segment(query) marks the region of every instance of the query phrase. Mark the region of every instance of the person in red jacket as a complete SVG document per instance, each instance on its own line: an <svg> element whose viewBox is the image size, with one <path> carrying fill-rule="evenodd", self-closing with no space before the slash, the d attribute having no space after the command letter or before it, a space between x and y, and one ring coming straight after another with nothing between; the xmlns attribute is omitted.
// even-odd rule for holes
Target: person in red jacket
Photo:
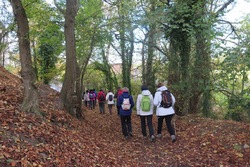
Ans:
<svg viewBox="0 0 250 167"><path fill-rule="evenodd" d="M100 114L104 114L105 112L105 106L106 96L103 90L101 89L98 93L97 98L99 105Z"/></svg>
<svg viewBox="0 0 250 167"><path fill-rule="evenodd" d="M119 116L119 109L120 111L118 104L117 106L118 102L117 104L119 96L122 95L123 91L121 87L119 87L118 86L117 91L114 96L114 97L116 100L117 113Z"/></svg>

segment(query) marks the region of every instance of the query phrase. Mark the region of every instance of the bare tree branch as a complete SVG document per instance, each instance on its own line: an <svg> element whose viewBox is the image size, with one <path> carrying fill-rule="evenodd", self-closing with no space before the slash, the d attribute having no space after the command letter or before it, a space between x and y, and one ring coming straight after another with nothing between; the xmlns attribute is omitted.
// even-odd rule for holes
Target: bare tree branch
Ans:
<svg viewBox="0 0 250 167"><path fill-rule="evenodd" d="M215 14L215 17L218 17L222 11L228 7L228 5L230 5L233 1L234 3L234 0L230 0L224 4Z"/></svg>
<svg viewBox="0 0 250 167"><path fill-rule="evenodd" d="M230 25L232 31L229 35L233 33L235 33L235 34L239 39L239 35L237 33L235 28L231 22L224 20L218 20L218 22L224 22Z"/></svg>

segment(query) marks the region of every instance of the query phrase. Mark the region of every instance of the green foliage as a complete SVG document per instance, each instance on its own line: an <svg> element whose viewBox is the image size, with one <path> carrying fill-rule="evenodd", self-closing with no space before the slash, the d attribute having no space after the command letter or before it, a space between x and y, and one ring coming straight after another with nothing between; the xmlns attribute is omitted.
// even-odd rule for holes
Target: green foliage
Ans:
<svg viewBox="0 0 250 167"><path fill-rule="evenodd" d="M85 75L84 77L83 84L83 85L86 91L87 90L93 89L98 90L102 89L106 91L106 84L104 79L105 77L101 71L97 70L96 71L93 64L91 64L88 69L88 70Z"/></svg>
<svg viewBox="0 0 250 167"><path fill-rule="evenodd" d="M59 11L55 10L46 3L42 1L38 1L30 3L30 0L25 0L25 9L29 18L30 30L30 37L32 45L33 52L33 59L34 67L36 68L37 74L38 79L43 81L43 83L47 84L56 76L60 73L56 68L56 64L63 49L63 32L61 28L62 24L62 19L61 15L57 13Z"/></svg>
<svg viewBox="0 0 250 167"><path fill-rule="evenodd" d="M82 69L82 75L85 75L87 65L92 58L94 62L96 57L99 59L102 55L101 56L102 49L106 49L106 45L110 39L110 37L107 30L105 26L105 22L102 9L102 2L101 0L95 1L97 0L92 0L88 1L80 1L81 8L79 9L78 14L76 18L76 32L77 58L80 65Z"/></svg>
<svg viewBox="0 0 250 167"><path fill-rule="evenodd" d="M114 87L114 85L115 81L110 69L111 69L110 65L106 63L103 63L103 64L96 61L96 62L93 63L94 69L101 72L103 77L102 88L107 88L109 90L113 90L111 91L115 90Z"/></svg>
<svg viewBox="0 0 250 167"><path fill-rule="evenodd" d="M249 108L250 104L250 100L249 96L246 98L238 96L232 96L229 100L229 109L225 117L227 119L231 119L237 121L250 121L250 117L249 116L250 110Z"/></svg>
<svg viewBox="0 0 250 167"><path fill-rule="evenodd" d="M38 53L39 64L40 66L38 76L40 76L43 81L43 83L47 84L55 77L57 73L54 71L56 70L55 65L57 61L57 57L54 54L55 50L54 49L51 45L46 44L42 44L39 48L39 55Z"/></svg>
<svg viewBox="0 0 250 167"><path fill-rule="evenodd" d="M235 121L240 121L238 122L243 121L243 115L241 109L241 107L238 107L234 109L230 109L225 116L225 119L231 119Z"/></svg>
<svg viewBox="0 0 250 167"><path fill-rule="evenodd" d="M166 22L169 24L165 32L167 38L172 36L171 34L174 32L185 32L191 35L192 31L192 16L193 16L192 12L194 12L190 7L187 2L182 2L184 3L179 3L176 5L170 7L166 12L167 18L165 18L165 22Z"/></svg>
<svg viewBox="0 0 250 167"><path fill-rule="evenodd" d="M142 81L139 79L132 79L131 82L131 87L133 88L131 92L130 92L133 96L134 94L134 99L136 103L137 95L141 93L141 91Z"/></svg>

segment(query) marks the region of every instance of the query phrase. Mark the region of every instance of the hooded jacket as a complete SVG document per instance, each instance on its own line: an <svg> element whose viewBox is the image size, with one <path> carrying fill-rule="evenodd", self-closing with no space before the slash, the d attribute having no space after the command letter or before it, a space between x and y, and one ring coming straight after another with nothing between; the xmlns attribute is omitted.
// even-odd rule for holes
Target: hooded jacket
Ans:
<svg viewBox="0 0 250 167"><path fill-rule="evenodd" d="M108 92L106 96L106 100L108 103L109 104L114 104L114 94L112 92ZM112 95L113 97L112 101L109 101L109 95Z"/></svg>
<svg viewBox="0 0 250 167"><path fill-rule="evenodd" d="M166 108L160 107L160 104L162 100L162 91L167 90L167 87L166 86L162 86L158 88L156 94L155 92L154 101L154 106L158 107L156 109L156 115L159 116L163 116L170 115L175 113L174 108L173 109L175 102L175 98L171 92L172 100L172 106L168 108Z"/></svg>
<svg viewBox="0 0 250 167"><path fill-rule="evenodd" d="M153 97L150 91L148 90L143 90L141 94L138 95L137 100L136 107L137 111L137 115L144 116L153 115L154 104L153 101ZM142 99L143 95L149 96L150 100L150 111L142 111L141 104Z"/></svg>
<svg viewBox="0 0 250 167"><path fill-rule="evenodd" d="M122 95L121 94L118 98L117 105L119 108L119 112L120 110L119 115L122 116L127 116L131 115L132 111L132 109L134 106L134 102L132 96L127 92L123 92ZM123 99L125 98L129 98L130 103L131 105L130 110L128 110L124 111L121 106L123 103Z"/></svg>

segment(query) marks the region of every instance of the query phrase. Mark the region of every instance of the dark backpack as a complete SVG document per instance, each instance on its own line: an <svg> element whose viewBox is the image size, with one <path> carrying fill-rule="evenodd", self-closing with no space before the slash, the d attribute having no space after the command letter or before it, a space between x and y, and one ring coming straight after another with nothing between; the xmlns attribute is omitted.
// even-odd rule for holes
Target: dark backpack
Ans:
<svg viewBox="0 0 250 167"><path fill-rule="evenodd" d="M105 101L105 98L103 93L101 93L99 98L101 102L102 101Z"/></svg>
<svg viewBox="0 0 250 167"><path fill-rule="evenodd" d="M110 102L111 101L113 100L113 95L110 94L108 98Z"/></svg>
<svg viewBox="0 0 250 167"><path fill-rule="evenodd" d="M163 91L162 92L162 100L160 106L160 107L167 108L171 107L172 105L172 98L171 94L169 90L165 90Z"/></svg>

